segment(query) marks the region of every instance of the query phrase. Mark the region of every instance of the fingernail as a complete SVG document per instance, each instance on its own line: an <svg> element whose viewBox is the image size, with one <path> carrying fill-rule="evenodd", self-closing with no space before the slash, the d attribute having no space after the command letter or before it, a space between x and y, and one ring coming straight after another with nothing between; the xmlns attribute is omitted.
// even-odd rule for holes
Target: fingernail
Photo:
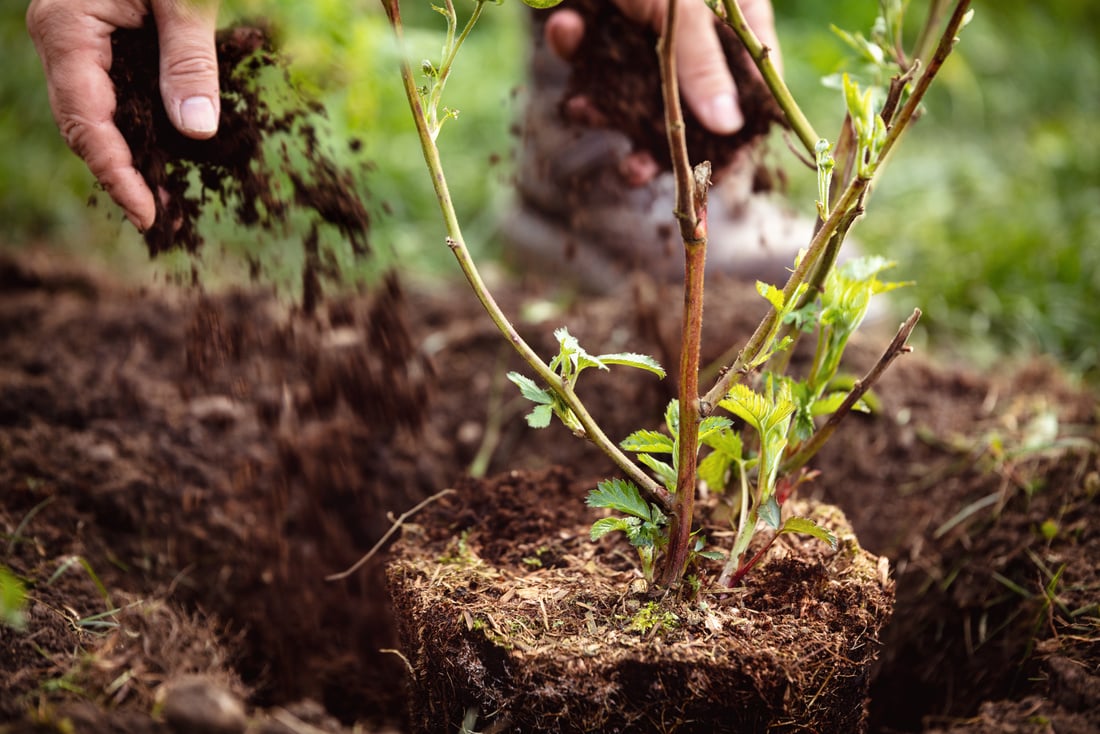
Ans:
<svg viewBox="0 0 1100 734"><path fill-rule="evenodd" d="M712 132L720 134L731 134L740 130L744 125L744 119L733 95L723 94L712 98L702 111L702 122Z"/></svg>
<svg viewBox="0 0 1100 734"><path fill-rule="evenodd" d="M216 132L218 125L217 113L212 102L208 97L197 96L186 99L182 102L180 108L180 115L183 131L187 132L208 134Z"/></svg>

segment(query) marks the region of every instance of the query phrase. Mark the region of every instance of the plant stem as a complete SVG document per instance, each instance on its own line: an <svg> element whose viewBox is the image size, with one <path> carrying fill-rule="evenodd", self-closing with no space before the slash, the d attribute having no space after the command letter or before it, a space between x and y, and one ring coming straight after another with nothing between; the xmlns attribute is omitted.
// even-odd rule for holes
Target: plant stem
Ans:
<svg viewBox="0 0 1100 734"><path fill-rule="evenodd" d="M933 56L915 84L910 96L898 112L889 128L875 165L876 172L880 170L905 130L910 124L927 90L953 48L955 40L970 4L970 0L958 0ZM845 232L854 222L853 208L858 208L873 178L854 175L839 197L825 222L817 229L806 253L784 287L784 298L789 299L816 263L837 231ZM703 414L710 413L736 380L740 380L757 356L767 347L766 340L774 331L778 314L773 307L764 318L737 357L703 398ZM734 0L722 0L728 4Z"/></svg>
<svg viewBox="0 0 1100 734"><path fill-rule="evenodd" d="M740 8L738 0L721 0L726 16L725 20L737 35L755 63L778 105L782 110L790 126L813 161L815 153L815 147L820 138L807 118L798 105L770 57L772 49L764 46L747 22Z"/></svg>
<svg viewBox="0 0 1100 734"><path fill-rule="evenodd" d="M854 205L870 183L870 178L856 176L847 186L834 209L812 239L807 251L789 278L783 292L785 303L793 298L799 285L805 280L833 236L843 225L850 215L849 211ZM778 310L773 307L767 313L735 360L722 374L716 383L703 398L703 414L713 411L735 382L740 380L749 370L747 366L752 364L768 345L764 343L777 327Z"/></svg>
<svg viewBox="0 0 1100 734"><path fill-rule="evenodd" d="M930 85L941 69L943 64L952 51L965 16L971 4L971 0L958 0L951 17L941 37L935 52L915 84L911 94L897 114L888 131L878 158L878 166L885 161L913 118Z"/></svg>
<svg viewBox="0 0 1100 734"><path fill-rule="evenodd" d="M678 391L679 409L676 492L669 525L669 546L657 578L658 584L667 587L676 585L684 573L690 551L695 492L700 414L698 382L707 239L706 200L709 184L710 164L704 163L692 170L687 150L683 117L676 74L674 41L678 2L668 2L665 25L658 47L666 126L676 187L676 213L684 246L685 276Z"/></svg>
<svg viewBox="0 0 1100 734"><path fill-rule="evenodd" d="M780 470L784 474L796 471L805 465L820 449L835 431L841 421L882 375L885 370L898 356L910 352L911 348L906 343L921 316L921 310L915 309L911 316L902 323L896 335L873 367L862 379L857 381L841 405L830 416L824 425L818 430L791 456L783 464Z"/></svg>
<svg viewBox="0 0 1100 734"><path fill-rule="evenodd" d="M413 71L404 50L405 44L398 0L382 0L401 52L401 76L427 167L430 172L447 233L446 243L453 253L464 275L484 308L500 332L534 371L571 409L584 429L585 437L598 446L639 488L649 501L656 503L665 512L671 511L672 495L634 463L603 432L569 385L565 384L521 337L488 290L466 246L449 190L437 147L417 88ZM459 40L465 37L468 27ZM448 61L453 61L453 52Z"/></svg>

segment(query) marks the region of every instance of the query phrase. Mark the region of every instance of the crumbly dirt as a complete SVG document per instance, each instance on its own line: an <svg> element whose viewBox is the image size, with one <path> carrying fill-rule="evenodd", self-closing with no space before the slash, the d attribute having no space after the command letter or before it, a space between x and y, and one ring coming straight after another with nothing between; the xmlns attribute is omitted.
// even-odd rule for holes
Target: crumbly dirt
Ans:
<svg viewBox="0 0 1100 734"><path fill-rule="evenodd" d="M573 9L584 19L585 39L570 61L571 71L567 99L580 94L589 100L605 124L626 134L634 145L635 150L648 152L665 171L672 167L664 117L661 88L653 81L660 78L656 33L627 19L615 5L601 0L565 0L560 7ZM748 54L729 27L716 19L716 27L737 87L741 108L748 111L744 128L732 135L717 135L703 127L687 104L682 104L689 159L694 162L710 161L714 171L721 171L734 162L739 151L748 148L768 133L772 125L783 122L783 116Z"/></svg>
<svg viewBox="0 0 1100 734"><path fill-rule="evenodd" d="M0 257L0 561L27 583L26 629L0 628L0 723L0 731L56 731L67 718L82 732L166 731L155 711L157 697L199 673L212 691L239 698L259 731L371 730L404 725L405 665L387 650L398 644L382 575L383 553L344 581L324 578L351 565L389 529L388 516L461 479L472 464L489 473L568 466L581 486L615 473L606 460L558 425L535 433L521 419L527 408L503 376L520 365L462 286L404 290L396 280L382 281L366 295L321 299L319 284L337 261L307 230L302 308L289 306L263 289L215 294L134 288L38 253ZM1065 383L1056 366L1042 361L984 376L913 354L898 361L876 388L879 411L850 418L814 464L822 476L800 492L841 506L865 548L890 559L897 590L897 613L881 637L883 648L870 699L871 731L1098 731L1100 472L1095 398ZM519 319L519 330L544 354L553 354L552 331L564 324L593 352L638 351L675 365L679 292L638 279L632 293L565 306L538 320ZM174 209L157 211L167 245L197 219L193 204L220 198L236 224L278 216L285 199L247 209L264 194L216 167L197 190L176 188L166 158L141 169ZM674 381L620 371L586 375L580 392L614 439L659 422ZM708 291L705 357L709 360L756 325L766 304L749 288L717 282ZM345 177L322 164L310 186L273 187L339 230L343 215L365 226L363 217L331 200L347 190ZM312 138L304 118L245 104L277 129L248 127L236 144L249 151L249 136L289 133L308 155ZM544 312L556 301L525 287L502 285L498 294L510 314ZM882 328L852 347L846 365L854 376L866 372L891 334ZM154 88L143 111L123 103L118 123L165 129ZM268 70L267 51L250 31L230 38ZM135 151L181 150L165 136ZM236 135L231 103L222 133Z"/></svg>
<svg viewBox="0 0 1100 734"><path fill-rule="evenodd" d="M837 508L798 500L786 509L795 515L812 518L838 536L839 550L802 538L780 538L744 585L730 591L650 597L631 560L632 548L612 537L594 545L587 536L593 513L575 499L586 491L569 472L552 469L540 472L510 472L483 482L466 481L420 515L396 546L388 574L404 648L412 666L412 728L419 732L454 731L472 708L479 713L478 725L500 731L715 732L864 731L868 673L878 649L877 636L892 610L893 584L875 557L861 549ZM700 576L713 578L720 569L699 567Z"/></svg>
<svg viewBox="0 0 1100 734"><path fill-rule="evenodd" d="M97 716L87 731L112 731L133 720L149 721L156 689L169 678L202 672L243 697L255 718L306 700L343 724L401 725L405 703L404 664L383 650L397 645L378 557L344 582L325 582L324 576L348 567L389 528L387 517L456 482L478 455L488 455L487 472L567 466L584 486L614 472L589 446L558 426L535 433L521 421L527 405L513 396L503 372L523 368L503 349L472 296L460 288L403 291L395 284L324 307L309 318L262 291L212 295L137 290L38 254L0 260L0 561L29 582L28 631L0 630L0 720ZM1012 730L1035 717L1096 723L1098 503L1095 400L1070 386L1045 361L990 377L938 365L915 353L898 360L877 387L880 412L851 418L814 465L823 475L800 493L834 501L846 512L865 548L889 557L897 585L897 611L887 630L869 705L873 732L961 729L978 716ZM547 355L555 326L565 325L594 351L641 350L668 362L677 292L640 285L626 320L622 300L596 299L519 327ZM658 421L669 389L651 375L622 371L589 375L580 388L613 437ZM718 286L708 300L707 354L755 325L764 304L749 288ZM853 347L847 364L855 375L866 371L890 334L882 327ZM512 314L533 297L503 289L502 300ZM1038 714L1014 704L1030 695L1043 703Z"/></svg>
<svg viewBox="0 0 1100 734"><path fill-rule="evenodd" d="M140 29L121 29L112 34L112 76L118 99L114 121L129 144L137 168L153 192L157 208L155 224L143 234L150 256L176 249L198 256L214 223L208 215L213 210L238 230L256 234L245 255L254 278L273 279L272 271L288 266L262 244L282 236L298 237L301 250L300 286L303 305L308 311L318 302L324 282L340 283L350 259L369 254L370 217L356 190L354 171L336 163L322 141L324 108L296 92L267 27L237 26L219 31L217 38L221 108L218 134L208 140L195 140L178 133L166 115L159 90L158 37L151 15Z"/></svg>

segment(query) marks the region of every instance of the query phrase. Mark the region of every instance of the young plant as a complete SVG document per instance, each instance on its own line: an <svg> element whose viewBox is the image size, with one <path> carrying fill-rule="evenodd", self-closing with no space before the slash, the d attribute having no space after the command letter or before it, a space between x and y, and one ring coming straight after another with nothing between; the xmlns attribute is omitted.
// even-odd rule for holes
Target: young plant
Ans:
<svg viewBox="0 0 1100 734"><path fill-rule="evenodd" d="M869 373L846 392L833 388L844 347L865 316L872 296L899 286L877 278L891 263L873 257L834 267L840 247L853 224L863 213L870 188L902 134L916 117L921 101L969 18L969 0L956 0L950 18L942 24L944 2L934 2L914 54L907 57L900 42L904 1L884 0L870 41L854 34L839 33L874 69L870 84L845 75L841 81L847 112L835 145L818 136L777 73L765 48L747 25L736 0L711 0L712 9L733 28L756 63L805 152L818 181L818 226L783 287L757 283L771 309L745 344L733 351L710 390L700 394L700 348L710 166L706 161L692 167L688 158L674 62L678 2L669 2L658 50L666 122L676 187L675 212L684 246L685 271L678 396L665 411L666 432L636 431L617 445L608 438L577 396L576 383L584 369L625 365L664 375L664 370L648 356L626 353L591 356L564 327L556 332L559 353L546 363L517 333L484 284L464 242L436 147L439 126L453 112L440 107L442 90L460 46L487 0L474 0L475 10L460 34L452 0L437 8L448 19L448 32L440 63L423 63L427 84L418 87L411 65L403 61L402 78L448 233L447 241L470 285L502 334L532 368L536 380L513 372L508 377L535 406L526 419L533 428L547 427L555 416L572 432L597 444L625 475L602 482L588 495L587 504L619 513L596 521L591 530L593 540L622 531L637 550L644 576L660 588L676 587L698 556L726 560L718 582L735 585L780 534L801 532L835 544L834 537L807 518L782 517L782 506L796 485L813 476L802 469L849 411L864 409L866 393L893 359L909 350L905 343L921 313L914 311ZM694 501L700 484L729 497L735 540L727 552L708 551L694 526ZM805 333L817 333L817 343L809 372L799 379L785 374L790 349ZM382 0L400 44L404 40L398 0ZM751 559L744 558L758 531L768 529L771 537Z"/></svg>

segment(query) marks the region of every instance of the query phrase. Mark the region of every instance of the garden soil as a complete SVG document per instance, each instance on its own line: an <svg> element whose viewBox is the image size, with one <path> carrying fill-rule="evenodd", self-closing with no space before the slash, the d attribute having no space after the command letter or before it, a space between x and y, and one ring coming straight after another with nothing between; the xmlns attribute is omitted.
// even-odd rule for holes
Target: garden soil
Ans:
<svg viewBox="0 0 1100 734"><path fill-rule="evenodd" d="M384 552L341 581L325 578L352 565L386 533L394 516L442 488L455 486L473 465L489 474L563 466L584 486L615 472L595 450L559 426L533 432L505 373L521 367L463 286L407 287L391 276L358 295L333 298L314 287L341 257L313 252L306 234L302 298L293 306L260 287L222 293L134 286L38 250L0 258L0 561L27 583L24 629L0 628L0 732L72 730L97 732L242 731L286 732L402 729L406 680L383 578ZM1100 556L1100 473L1095 400L1042 361L982 375L916 354L899 359L875 388L876 411L851 417L813 465L822 475L799 491L840 505L868 550L889 557L898 595L869 702L873 732L1083 732L1100 730L1097 560ZM619 294L571 305L518 281L499 285L499 297L523 334L546 356L557 350L551 332L564 324L593 352L636 351L674 365L680 292L639 278ZM613 438L657 424L676 386L648 375L617 372L586 375L580 391ZM717 281L707 293L706 359L754 328L766 305L750 287ZM314 188L275 186L324 228L350 217L363 234L367 224L352 204L336 205L349 180L314 154ZM893 332L882 323L850 350L846 367L856 377L869 369ZM234 224L248 226L251 214L236 188L223 202ZM175 237L198 211L158 213ZM255 35L239 32L229 39L254 52L264 48ZM309 160L310 126L294 124L301 150ZM249 171L210 168L215 176L246 180ZM202 179L211 197L220 184Z"/></svg>
<svg viewBox="0 0 1100 734"><path fill-rule="evenodd" d="M566 466L582 484L614 474L593 449L558 426L535 433L521 419L527 408L507 387L505 369L522 369L501 346L473 297L459 287L407 290L392 282L374 294L328 303L311 317L260 291L217 295L137 289L33 253L0 263L0 561L29 582L26 630L0 629L0 720L19 721L81 720L89 731L160 731L149 713L173 682L198 674L214 690L239 698L260 723L309 719L333 731L356 720L371 726L402 726L404 664L387 650L396 646L379 557L342 582L324 578L353 564L389 528L389 518L442 488L456 485L475 458L488 456L487 472ZM842 506L866 548L890 558L897 585L897 610L887 631L870 703L874 731L1096 731L1098 474L1094 401L1041 362L990 377L945 367L915 353L898 360L877 387L878 412L852 417L814 464L823 475L802 493L821 496ZM544 353L550 353L553 328L564 324L595 351L635 350L660 355L676 325L668 307L680 296L651 285L637 288L627 317L621 300L594 300L519 328ZM666 390L651 374L594 374L582 390L613 436L659 422ZM748 332L762 311L763 300L742 286L711 289L707 344ZM890 334L883 333L851 349L849 370L865 372ZM503 290L503 302L513 314L532 296Z"/></svg>

